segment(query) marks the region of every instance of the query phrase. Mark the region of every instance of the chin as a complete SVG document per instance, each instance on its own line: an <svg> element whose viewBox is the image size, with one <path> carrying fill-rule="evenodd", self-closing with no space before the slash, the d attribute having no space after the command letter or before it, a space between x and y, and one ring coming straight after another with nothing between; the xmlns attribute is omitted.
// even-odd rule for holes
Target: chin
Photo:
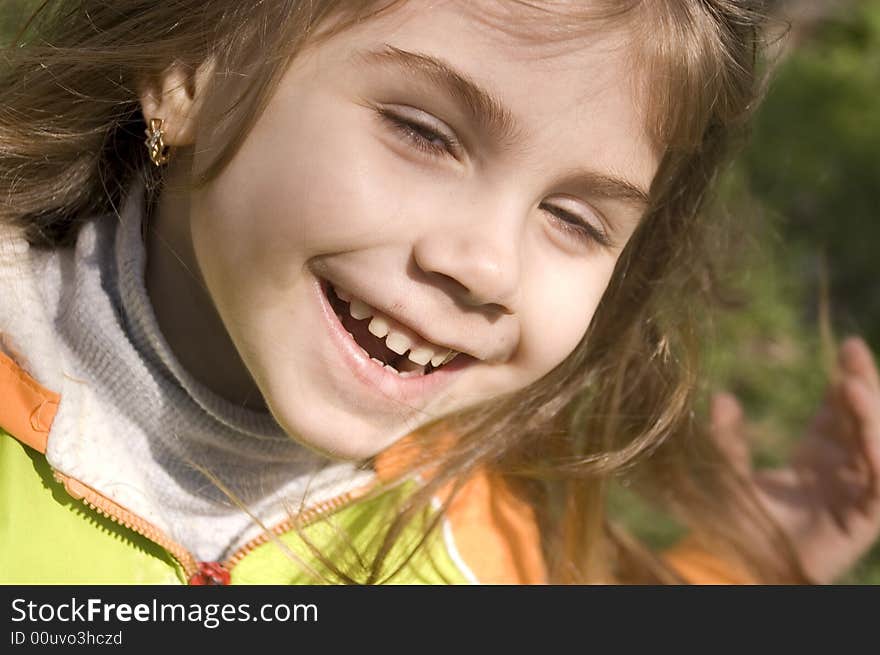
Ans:
<svg viewBox="0 0 880 655"><path fill-rule="evenodd" d="M307 416L293 408L281 408L270 405L273 416L288 436L305 447L323 456L340 461L361 461L376 455L410 430L395 434L391 429L380 430L359 418L344 413L335 408L329 408L324 412L316 412L312 409L306 409ZM337 419L336 413L345 414Z"/></svg>

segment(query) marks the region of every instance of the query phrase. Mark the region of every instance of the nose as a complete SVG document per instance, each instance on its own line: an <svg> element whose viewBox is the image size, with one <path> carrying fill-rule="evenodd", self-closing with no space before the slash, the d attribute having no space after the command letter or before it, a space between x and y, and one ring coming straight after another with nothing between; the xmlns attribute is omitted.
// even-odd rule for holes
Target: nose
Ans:
<svg viewBox="0 0 880 655"><path fill-rule="evenodd" d="M414 245L414 259L419 268L444 280L448 290L463 303L470 306L493 306L502 313L513 314L517 305L521 281L520 233L518 221L512 220L509 211L497 212L495 221L484 213L477 215L472 211L458 217L451 216L448 210L434 226L442 226L421 236Z"/></svg>

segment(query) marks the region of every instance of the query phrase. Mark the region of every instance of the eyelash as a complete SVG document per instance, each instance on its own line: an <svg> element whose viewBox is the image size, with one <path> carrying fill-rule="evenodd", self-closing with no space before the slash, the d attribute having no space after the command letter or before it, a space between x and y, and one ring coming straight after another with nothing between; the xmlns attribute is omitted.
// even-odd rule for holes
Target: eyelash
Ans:
<svg viewBox="0 0 880 655"><path fill-rule="evenodd" d="M457 139L438 132L429 126L412 120L404 118L385 108L377 108L378 114L407 141L418 149L433 156L442 156L444 152L454 156L460 151L461 146ZM439 139L443 145L434 144L431 139Z"/></svg>
<svg viewBox="0 0 880 655"><path fill-rule="evenodd" d="M539 206L549 213L555 220L560 229L569 236L582 242L597 243L601 246L608 248L614 245L608 235L602 231L589 224L576 215L558 207L543 204Z"/></svg>
<svg viewBox="0 0 880 655"><path fill-rule="evenodd" d="M439 132L424 124L403 117L385 108L377 108L377 114L408 142L418 149L432 156L441 156L445 153L454 156L461 148L460 143L455 139ZM546 205L540 206L553 217L558 227L568 236L581 242L597 243L603 247L610 247L614 244L605 233L588 224L576 215L560 208ZM443 145L433 144L432 139L439 139Z"/></svg>

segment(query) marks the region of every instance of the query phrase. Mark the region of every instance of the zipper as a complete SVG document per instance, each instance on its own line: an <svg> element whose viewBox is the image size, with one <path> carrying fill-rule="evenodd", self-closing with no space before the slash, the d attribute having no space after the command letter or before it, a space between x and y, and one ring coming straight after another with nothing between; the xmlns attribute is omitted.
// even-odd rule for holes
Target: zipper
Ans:
<svg viewBox="0 0 880 655"><path fill-rule="evenodd" d="M277 524L267 532L265 531L245 544L221 564L224 569L230 573L237 564L252 551L268 542L273 537L278 537L292 530L296 527L305 528L320 518L331 514L339 510L348 504L365 496L376 485L375 481L371 481L363 486L318 503Z"/></svg>
<svg viewBox="0 0 880 655"><path fill-rule="evenodd" d="M357 488L313 505L294 516L280 522L270 529L262 533L242 546L231 556L219 564L228 575L249 553L268 542L274 537L279 537L297 527L301 529L308 527L319 519L331 515L350 503L362 499L378 485L382 482L382 475ZM399 479L397 485L406 482L409 478ZM416 474L415 479L422 482L421 476Z"/></svg>
<svg viewBox="0 0 880 655"><path fill-rule="evenodd" d="M76 500L80 500L92 510L116 523L125 527L159 545L175 558L183 569L188 585L220 585L229 584L232 569L248 554L274 537L282 535L298 526L303 529L322 517L338 511L346 505L365 496L376 484L375 479L358 488L320 502L277 524L269 530L270 534L262 533L244 545L223 562L200 562L187 550L154 525L76 479L52 469L54 479L64 486L67 493Z"/></svg>
<svg viewBox="0 0 880 655"><path fill-rule="evenodd" d="M56 470L52 469L54 479L63 485L68 494L77 500L82 500L86 505L99 514L125 527L159 545L173 556L184 570L187 580L191 579L199 570L199 564L189 551L172 539L157 527L103 495L79 481Z"/></svg>

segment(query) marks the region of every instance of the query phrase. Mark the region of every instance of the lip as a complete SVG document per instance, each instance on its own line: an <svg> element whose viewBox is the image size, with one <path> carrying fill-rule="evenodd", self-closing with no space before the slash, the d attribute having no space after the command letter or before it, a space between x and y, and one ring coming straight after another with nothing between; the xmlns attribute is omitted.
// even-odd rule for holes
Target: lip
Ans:
<svg viewBox="0 0 880 655"><path fill-rule="evenodd" d="M336 344L342 358L356 379L379 394L391 400L411 404L423 405L428 398L438 393L448 386L460 375L461 371L476 360L462 352L449 363L427 375L403 378L379 365L370 358L348 333L329 302L326 287L330 285L328 281L315 276L313 288L333 342Z"/></svg>

